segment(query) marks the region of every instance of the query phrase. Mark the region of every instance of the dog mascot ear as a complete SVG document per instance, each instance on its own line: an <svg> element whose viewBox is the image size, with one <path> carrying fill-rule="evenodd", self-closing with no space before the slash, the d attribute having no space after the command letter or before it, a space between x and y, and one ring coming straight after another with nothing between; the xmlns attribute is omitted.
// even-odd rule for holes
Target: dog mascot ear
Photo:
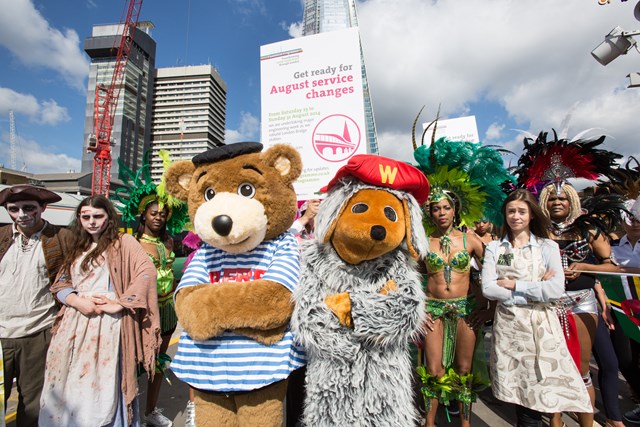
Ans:
<svg viewBox="0 0 640 427"><path fill-rule="evenodd" d="M414 403L412 387L412 372L408 344L411 338L418 336L424 317L424 293L415 258L426 255L427 241L422 225L421 204L425 202L429 193L429 184L423 173L410 165L380 156L356 155L341 169L325 188L328 192L315 218L316 241L306 242L302 256L302 275L300 283L293 295L295 305L291 325L299 340L307 351L306 394L304 409L304 425L328 425L408 426L416 424L418 415ZM375 371L375 375L362 374Z"/></svg>

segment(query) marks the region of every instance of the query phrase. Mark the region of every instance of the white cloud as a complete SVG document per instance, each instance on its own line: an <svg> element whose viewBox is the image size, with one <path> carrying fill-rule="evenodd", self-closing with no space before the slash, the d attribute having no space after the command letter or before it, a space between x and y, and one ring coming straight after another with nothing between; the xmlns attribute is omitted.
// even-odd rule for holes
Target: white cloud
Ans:
<svg viewBox="0 0 640 427"><path fill-rule="evenodd" d="M46 100L41 103L41 113L40 122L44 124L48 124L53 125L60 122L66 122L70 121L70 117L65 107L61 107L53 100Z"/></svg>
<svg viewBox="0 0 640 427"><path fill-rule="evenodd" d="M241 114L241 121L238 130L230 129L226 129L225 134L225 142L230 143L246 141L258 141L260 137L260 122L258 118L247 112L242 111Z"/></svg>
<svg viewBox="0 0 640 427"><path fill-rule="evenodd" d="M34 6L31 0L0 0L0 46L4 46L24 65L48 69L54 71L69 85L81 91L86 90L84 82L89 70L89 62L82 50L80 40L76 31L67 28L59 29L51 27L47 21Z"/></svg>
<svg viewBox="0 0 640 427"><path fill-rule="evenodd" d="M615 25L631 30L638 25L633 16L634 2L613 2L606 6L598 6L597 2L580 0L521 2L498 0L490 2L450 1L427 2L420 0L368 0L358 4L360 31L382 154L397 151L398 146L386 147L389 142L411 146L410 133L412 120L422 105L427 104L423 117L425 121L431 120L442 102L442 117L454 117L469 114L489 116L483 122L493 123L486 132L492 143L511 144L520 151L523 139L515 133L505 131L505 123L496 122L493 112L481 110L483 101L488 101L505 109L510 127L520 127L534 133L559 127L567 112L579 101L573 113L570 135L591 127L604 129L612 138L607 138L606 148L629 154L636 152L640 93L637 89L626 89L626 74L637 69L637 52L633 51L604 67L591 57L590 52ZM408 139L396 141L401 133Z"/></svg>
<svg viewBox="0 0 640 427"><path fill-rule="evenodd" d="M261 15L266 15L266 8L265 4L263 0L228 0L232 7L235 12L241 15L248 16L257 13Z"/></svg>
<svg viewBox="0 0 640 427"><path fill-rule="evenodd" d="M16 169L34 173L59 173L71 170L80 171L81 163L81 159L76 159L65 154L59 154L51 151L51 147L46 148L32 140L28 140L18 135L16 137ZM10 162L11 158L10 151L9 137L8 133L4 133L0 139L0 163L7 167L11 167Z"/></svg>
<svg viewBox="0 0 640 427"><path fill-rule="evenodd" d="M22 114L28 117L30 121L40 124L55 125L62 122L67 122L71 120L67 108L59 106L54 100L48 100L38 101L33 95L16 92L8 88L0 87L0 115L4 115L8 114L9 110L13 110L15 114Z"/></svg>
<svg viewBox="0 0 640 427"><path fill-rule="evenodd" d="M37 100L33 95L20 93L8 88L0 87L0 115L6 115L11 109L16 113L21 113L27 115L33 119L37 117L40 110L39 104Z"/></svg>
<svg viewBox="0 0 640 427"><path fill-rule="evenodd" d="M487 142L499 139L502 137L505 126L504 124L492 123L488 128L485 135L484 141L488 141Z"/></svg>
<svg viewBox="0 0 640 427"><path fill-rule="evenodd" d="M295 38L302 37L303 33L303 26L302 22L293 22L295 23L291 23L288 27L284 24L283 28L288 30L288 33L290 37Z"/></svg>

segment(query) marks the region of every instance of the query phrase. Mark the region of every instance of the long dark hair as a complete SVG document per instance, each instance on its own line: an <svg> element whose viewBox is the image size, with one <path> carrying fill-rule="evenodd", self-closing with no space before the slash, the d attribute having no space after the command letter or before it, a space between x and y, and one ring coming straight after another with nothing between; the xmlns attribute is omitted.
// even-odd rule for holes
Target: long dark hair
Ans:
<svg viewBox="0 0 640 427"><path fill-rule="evenodd" d="M506 221L506 208L509 203L515 201L523 201L529 206L530 218L529 229L532 234L539 238L548 238L549 236L550 221L544 214L532 193L525 189L517 189L509 194L503 203L501 211L505 221L501 235L502 238L507 237L512 241L513 237L511 231Z"/></svg>
<svg viewBox="0 0 640 427"><path fill-rule="evenodd" d="M146 214L152 205L155 203L157 203L159 207L159 203L156 198L156 201L152 201L146 205L142 213L140 214L138 226L136 232L136 239L140 239L144 233L145 227L145 219ZM169 207L164 203L163 208L167 213L166 219L164 225L160 231L159 236L162 242L167 242L170 237L167 230L167 225L169 218Z"/></svg>
<svg viewBox="0 0 640 427"><path fill-rule="evenodd" d="M103 195L96 195L85 198L77 207L75 217L70 226L72 234L72 239L70 249L65 257L62 268L65 273L70 274L70 267L82 254L88 250L93 242L91 235L83 228L80 219L80 213L83 207L89 206L98 209L103 209L106 213L108 218L106 227L100 236L96 246L83 260L80 267L82 272L86 272L90 266L99 265L103 258L103 254L110 246L115 245L119 242L120 233L118 229L118 218L116 209L110 201Z"/></svg>

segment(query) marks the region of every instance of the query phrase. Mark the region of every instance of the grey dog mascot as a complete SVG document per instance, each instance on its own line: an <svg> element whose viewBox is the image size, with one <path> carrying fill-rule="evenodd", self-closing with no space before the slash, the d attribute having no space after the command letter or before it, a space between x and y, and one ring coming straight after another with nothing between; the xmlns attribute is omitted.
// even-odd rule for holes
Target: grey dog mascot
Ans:
<svg viewBox="0 0 640 427"><path fill-rule="evenodd" d="M394 426L414 426L417 420L412 384L412 369L408 343L419 334L424 317L424 294L415 260L426 255L427 243L423 228L421 206L429 195L429 182L419 170L407 164L383 157L370 155L355 155L338 172L326 187L327 196L322 202L316 218L316 239L305 244L302 254L302 274L300 283L293 295L295 305L291 326L307 353L306 394L303 417L305 426Z"/></svg>

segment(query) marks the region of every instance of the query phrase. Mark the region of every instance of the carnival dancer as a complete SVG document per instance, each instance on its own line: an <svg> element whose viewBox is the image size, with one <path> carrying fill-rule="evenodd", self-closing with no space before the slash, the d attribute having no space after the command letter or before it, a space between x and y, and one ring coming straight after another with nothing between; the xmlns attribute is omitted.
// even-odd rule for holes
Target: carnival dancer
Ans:
<svg viewBox="0 0 640 427"><path fill-rule="evenodd" d="M156 408L162 382L168 379L164 372L172 360L166 353L177 324L177 319L173 298L176 286L173 269L173 263L175 259L173 236L183 230L189 219L186 205L165 192L164 176L157 187L151 179L148 153L144 158L143 164L135 175L124 163L120 162L120 175L124 177L125 187L117 189L116 196L120 201L123 222L131 222L138 218L136 238L147 253L157 270L156 284L162 340L157 360L156 375L148 382L146 405L144 419L147 425L161 427L173 425L172 421L162 414L162 408ZM169 153L163 149L159 153L165 169L170 165Z"/></svg>
<svg viewBox="0 0 640 427"><path fill-rule="evenodd" d="M461 232L458 227L470 227L483 216L501 225L500 207L506 195L502 190L502 184L512 179L504 167L500 152L492 148L469 142L449 141L442 139L432 142L430 146L416 146L414 121L414 157L431 184L431 194L425 209L425 230L429 238L429 252L423 261L426 271L427 319L424 343L426 367L418 367L426 409L426 426L435 426L438 403L448 404L453 401L459 402L462 426L470 426L470 410L478 392L489 385L483 349L475 345L483 343L483 339L477 339L479 328L493 315L479 288L471 286L471 258L483 259L483 243L472 233ZM481 357L473 359L476 352Z"/></svg>
<svg viewBox="0 0 640 427"><path fill-rule="evenodd" d="M47 357L44 387L41 400L39 426L138 426L137 399L138 394L137 373L139 364L149 375L153 375L156 353L160 343L157 298L154 285L155 268L138 242L132 236L118 233L117 213L111 202L101 194L84 199L78 206L75 219L71 227L73 234L72 246L51 289L56 296L64 305L60 311Z"/></svg>
<svg viewBox="0 0 640 427"><path fill-rule="evenodd" d="M524 143L525 149L519 160L517 173L519 186L539 191L539 205L543 212L551 221L551 238L559 243L565 275L565 292L557 304L557 309L567 342L591 398L592 406L595 401L595 392L591 381L589 361L596 336L598 320L598 302L603 309L603 315L607 316L606 297L594 274L587 272L592 271L616 272L618 268L611 262L611 250L606 234L614 223L604 220L620 218L620 205L618 197L605 196L582 206L577 191L567 180L571 178L584 178L594 180L600 177L610 175L616 159L622 157L610 151L597 148L604 140L604 136L594 139L559 139L554 130L554 139L547 142L547 133L541 132L535 140L527 137ZM578 413L579 422L582 427L593 426L593 409L588 412ZM562 427L561 415L556 412L550 421L553 427ZM600 343L611 348L610 340ZM617 364L615 358L611 363Z"/></svg>
<svg viewBox="0 0 640 427"><path fill-rule="evenodd" d="M483 217L479 220L475 222L473 229L473 233L479 238L485 247L489 243L497 238L494 232L494 226L488 219Z"/></svg>
<svg viewBox="0 0 640 427"><path fill-rule="evenodd" d="M498 301L493 327L491 355L491 374L493 395L500 400L515 404L519 427L540 427L542 413L568 411L587 412L591 410L589 396L568 350L559 320L555 313L554 301L564 293L564 276L558 244L547 238L549 220L545 217L531 193L523 188L512 192L505 201L502 208L506 224L500 240L490 242L486 248L482 274L483 293L488 299Z"/></svg>

